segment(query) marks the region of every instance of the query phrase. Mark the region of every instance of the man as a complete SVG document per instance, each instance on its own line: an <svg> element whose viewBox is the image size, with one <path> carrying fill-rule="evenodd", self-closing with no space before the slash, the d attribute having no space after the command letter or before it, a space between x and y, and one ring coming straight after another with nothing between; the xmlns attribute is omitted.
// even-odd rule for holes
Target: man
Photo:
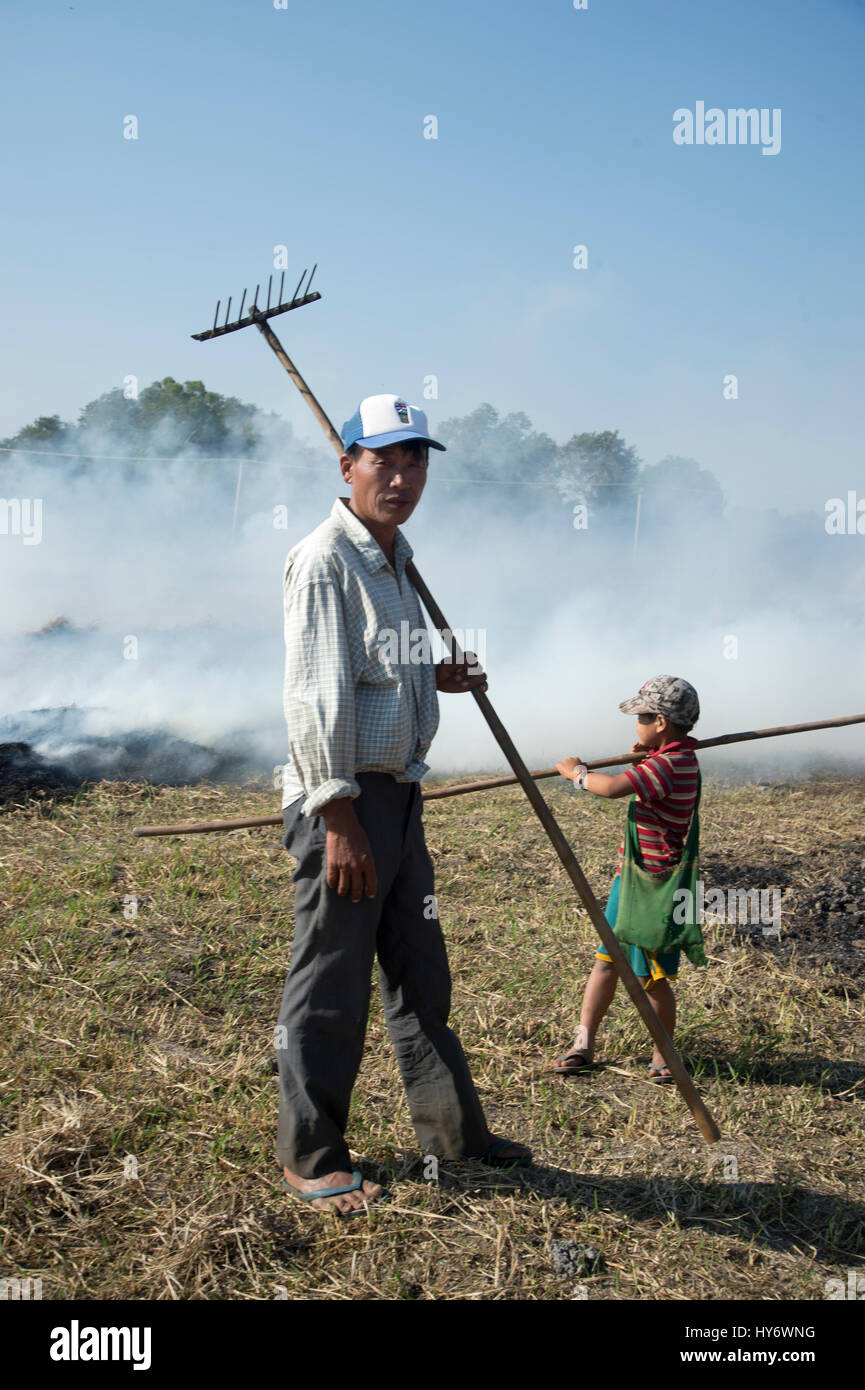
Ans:
<svg viewBox="0 0 865 1390"><path fill-rule="evenodd" d="M413 512L425 487L429 448L445 449L429 436L426 415L395 395L367 397L343 429L342 475L352 496L336 500L330 517L288 553L284 579L286 661L284 699L290 757L283 774L284 845L296 859L295 936L277 1029L280 1080L278 1154L288 1191L319 1208L347 1215L367 1208L383 1191L352 1166L343 1131L364 1044L373 960L377 953L383 1005L421 1151L447 1157L476 1156L490 1163L529 1162L530 1150L490 1135L460 1042L449 1027L450 976L435 903L433 872L422 831L420 781L428 767L423 760L438 724L437 693L486 689L486 677L476 667L407 659L403 635L426 632L419 599L404 570L413 551L398 528Z"/></svg>

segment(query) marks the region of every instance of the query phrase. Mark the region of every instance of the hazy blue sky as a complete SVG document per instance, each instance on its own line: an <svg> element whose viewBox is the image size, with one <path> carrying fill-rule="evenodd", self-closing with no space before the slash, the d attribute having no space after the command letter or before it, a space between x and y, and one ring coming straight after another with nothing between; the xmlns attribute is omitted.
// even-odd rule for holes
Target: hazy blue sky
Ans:
<svg viewBox="0 0 865 1390"><path fill-rule="evenodd" d="M865 6L849 0L738 0L712 5L691 0L594 0L581 12L568 0L534 3L368 1L274 5L272 0L76 0L75 4L5 0L3 8L2 435L47 412L74 419L83 404L135 373L143 387L156 377L201 378L211 387L280 412L311 437L316 426L254 329L202 346L188 335L210 325L216 300L268 276L275 244L288 246L290 281L316 260L323 301L278 320L277 330L339 427L363 394L394 389L421 403L424 376L437 375L440 398L427 404L433 422L489 401L502 411L521 410L560 440L579 430L619 428L648 463L668 453L693 456L719 476L731 500L742 504L823 510L825 499L863 483L863 169L861 125ZM759 145L675 145L673 111L715 106L781 109L781 150L765 156ZM727 372L739 376L739 400L724 400L721 385ZM588 246L588 269L572 268L572 247ZM139 139L122 138L127 115L138 117ZM438 140L422 137L427 115L438 117Z"/></svg>

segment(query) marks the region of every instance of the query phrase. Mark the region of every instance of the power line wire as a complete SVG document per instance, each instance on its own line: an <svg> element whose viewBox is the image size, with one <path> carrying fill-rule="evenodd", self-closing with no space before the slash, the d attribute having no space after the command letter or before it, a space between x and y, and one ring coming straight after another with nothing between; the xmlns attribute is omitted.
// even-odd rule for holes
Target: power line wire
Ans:
<svg viewBox="0 0 865 1390"><path fill-rule="evenodd" d="M90 462L131 462L244 463L261 461L250 455L238 456L221 455L217 456L120 456L100 455L54 450L39 450L0 445L0 452L40 456L86 460ZM518 479L502 479L442 476L435 473L436 481L472 485L538 487L535 481ZM633 483L619 482L591 482L588 486L592 489L604 487L620 487L634 491L638 489L701 492L705 489L672 484L646 483L639 480ZM278 467L302 471L322 472L321 465L284 463L280 462ZM566 474L562 481L570 481Z"/></svg>

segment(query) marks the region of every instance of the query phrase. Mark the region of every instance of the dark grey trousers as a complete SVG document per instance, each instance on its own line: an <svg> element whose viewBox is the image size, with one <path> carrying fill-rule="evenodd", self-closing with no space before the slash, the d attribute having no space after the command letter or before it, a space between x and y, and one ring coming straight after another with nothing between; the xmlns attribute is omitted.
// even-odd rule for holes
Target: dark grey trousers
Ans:
<svg viewBox="0 0 865 1390"><path fill-rule="evenodd" d="M422 1152L450 1158L485 1153L490 1135L462 1047L448 1024L451 982L444 941L434 909L434 876L423 833L419 784L398 782L386 773L362 772L356 776L362 791L352 804L371 844L378 880L377 896L355 903L326 886L326 826L322 816L301 816L303 797L283 810L285 847L296 859L295 934L276 1035L280 1082L277 1160L298 1176L312 1178L352 1167L344 1135L353 1086L360 1066L369 1009L372 967L376 953L383 1008L408 1099L410 1114Z"/></svg>

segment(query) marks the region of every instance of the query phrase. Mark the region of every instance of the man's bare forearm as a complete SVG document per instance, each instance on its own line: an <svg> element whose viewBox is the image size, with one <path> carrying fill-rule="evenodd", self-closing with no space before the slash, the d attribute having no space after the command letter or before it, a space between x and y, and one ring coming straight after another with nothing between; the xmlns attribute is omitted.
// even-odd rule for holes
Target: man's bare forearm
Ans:
<svg viewBox="0 0 865 1390"><path fill-rule="evenodd" d="M332 800L324 805L319 812L325 820L328 830L343 830L349 826L359 824L352 802L354 798L346 797L340 797Z"/></svg>

